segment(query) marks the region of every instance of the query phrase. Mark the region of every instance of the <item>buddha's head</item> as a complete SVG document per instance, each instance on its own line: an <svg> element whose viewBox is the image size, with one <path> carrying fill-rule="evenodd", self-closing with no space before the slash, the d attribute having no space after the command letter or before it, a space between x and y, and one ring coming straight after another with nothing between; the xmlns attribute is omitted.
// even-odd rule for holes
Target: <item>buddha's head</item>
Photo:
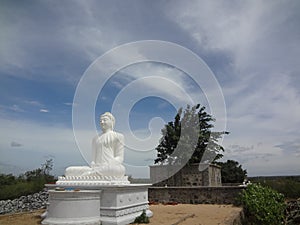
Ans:
<svg viewBox="0 0 300 225"><path fill-rule="evenodd" d="M102 129L103 132L110 131L108 130L113 130L115 123L115 119L113 115L109 112L107 112L103 114L100 117L100 125Z"/></svg>

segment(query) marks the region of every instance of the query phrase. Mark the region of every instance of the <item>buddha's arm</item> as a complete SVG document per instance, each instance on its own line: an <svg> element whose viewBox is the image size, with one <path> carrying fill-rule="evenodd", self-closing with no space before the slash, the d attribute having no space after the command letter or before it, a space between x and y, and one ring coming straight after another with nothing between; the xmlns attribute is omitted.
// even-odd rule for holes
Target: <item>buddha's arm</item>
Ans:
<svg viewBox="0 0 300 225"><path fill-rule="evenodd" d="M92 143L92 162L91 163L92 165L95 164L96 160L96 144L97 136L93 138Z"/></svg>
<svg viewBox="0 0 300 225"><path fill-rule="evenodd" d="M117 137L118 137L116 143L114 152L114 156L117 161L121 163L123 162L124 158L124 136L122 134L118 134Z"/></svg>

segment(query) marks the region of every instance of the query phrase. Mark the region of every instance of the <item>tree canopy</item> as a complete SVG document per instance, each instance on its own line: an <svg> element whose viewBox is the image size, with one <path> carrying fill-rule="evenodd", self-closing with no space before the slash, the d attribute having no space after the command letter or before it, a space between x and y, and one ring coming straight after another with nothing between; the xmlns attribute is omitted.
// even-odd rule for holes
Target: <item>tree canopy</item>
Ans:
<svg viewBox="0 0 300 225"><path fill-rule="evenodd" d="M228 160L225 162L218 162L217 164L221 166L221 171L222 183L242 183L246 177L247 173L247 171L242 169L242 166L236 161L232 160Z"/></svg>
<svg viewBox="0 0 300 225"><path fill-rule="evenodd" d="M180 108L173 121L167 123L162 130L163 137L160 140L159 144L156 149L157 151L157 157L155 160L155 164L159 163L164 164L198 163L206 160L213 161L218 159L224 156L220 153L225 149L220 145L218 144L218 140L225 134L229 134L226 131L214 132L212 130L215 119L205 111L205 107L201 106L198 104L192 107L188 105L184 111Z"/></svg>

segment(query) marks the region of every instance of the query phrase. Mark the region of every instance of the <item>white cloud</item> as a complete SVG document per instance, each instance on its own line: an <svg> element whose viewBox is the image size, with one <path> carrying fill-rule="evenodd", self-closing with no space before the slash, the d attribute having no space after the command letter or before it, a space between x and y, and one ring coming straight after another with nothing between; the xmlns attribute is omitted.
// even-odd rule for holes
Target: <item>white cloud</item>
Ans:
<svg viewBox="0 0 300 225"><path fill-rule="evenodd" d="M31 121L21 120L14 120L0 119L1 126L0 131L1 141L0 139L1 161L11 165L14 165L26 169L33 169L40 165L45 160L44 157L50 155L57 156L55 159L55 171L61 173L63 170L57 171L63 167L72 164L76 164L85 162L81 158L80 154L75 143L72 129L64 127L58 125L54 126L45 125L41 125ZM17 146L19 147L12 150L12 148Z"/></svg>
<svg viewBox="0 0 300 225"><path fill-rule="evenodd" d="M44 113L48 113L50 111L46 109L40 109L40 112Z"/></svg>
<svg viewBox="0 0 300 225"><path fill-rule="evenodd" d="M17 112L21 113L26 111L18 105L16 104L12 104L14 105L0 105L0 109L4 112L8 112L10 111Z"/></svg>
<svg viewBox="0 0 300 225"><path fill-rule="evenodd" d="M274 145L274 141L266 140L263 138L259 140L257 137L243 138L240 141L237 137L233 137L228 140L225 137L225 149L224 156L223 160L232 159L238 161L247 171L249 176L268 175L297 175L300 169L299 158L295 156L296 152L291 152L290 149L284 152L277 146ZM258 142L263 141L265 142ZM229 144L234 143L236 144Z"/></svg>
<svg viewBox="0 0 300 225"><path fill-rule="evenodd" d="M74 106L74 107L78 106L78 104L74 102L67 102L65 103L64 104L64 105L69 106Z"/></svg>
<svg viewBox="0 0 300 225"><path fill-rule="evenodd" d="M300 110L300 102L296 92L293 88L290 87L289 80L285 74L266 79L267 81L257 85L257 83L248 83L249 87L248 90L239 91L232 95L226 95L226 89L225 92L225 96L229 99L235 99L228 106L227 113L228 111L228 124L231 129L233 129L233 135L239 136L244 135L248 135L249 138L253 136L259 138L270 139L270 140L274 139L275 142L286 140L298 135L298 129L300 122L299 114ZM252 89L251 85L256 87Z"/></svg>
<svg viewBox="0 0 300 225"><path fill-rule="evenodd" d="M299 34L299 29L294 29L298 25L299 14L295 14L300 5L295 1L274 1L270 2L260 1L235 2L219 1L192 1L190 5L178 1L177 4L173 4L171 10L168 10L169 17L175 20L177 24L189 33L196 41L200 47L212 52L224 52L232 58L232 63L237 71L241 72L252 69L263 69L272 67L279 68L283 66L287 69L291 63L299 68L294 60L294 56L299 56L298 40Z"/></svg>
<svg viewBox="0 0 300 225"><path fill-rule="evenodd" d="M24 100L23 102L26 104L37 107L43 107L44 105L38 101L34 100Z"/></svg>
<svg viewBox="0 0 300 225"><path fill-rule="evenodd" d="M11 106L10 105L9 109L16 112L24 112L24 110L17 105L15 104Z"/></svg>
<svg viewBox="0 0 300 225"><path fill-rule="evenodd" d="M190 83L192 82L190 77L181 71L173 67L164 64L158 63L138 63L125 68L121 71L134 79L147 78L147 82L143 82L140 86L134 88L139 88L139 93L144 93L148 90L152 92L156 92L161 94L161 96L165 96L165 99L168 100L176 99L177 103L181 104L182 107L184 107L191 101L186 97L188 96L192 99L197 99L201 98L201 90L197 87L195 83ZM174 86L169 84L174 83Z"/></svg>
<svg viewBox="0 0 300 225"><path fill-rule="evenodd" d="M72 4L57 4L48 2L44 2L35 6L21 6L15 5L14 7L7 5L3 5L6 11L5 19L0 21L3 32L0 49L0 63L2 71L9 75L29 79L49 79L50 77L46 73L39 71L40 67L53 69L53 67L59 66L61 70L52 74L51 79L57 78L74 84L82 74L69 69L79 60L83 60L90 61L94 60L106 51L117 45L117 41L123 36L126 36L126 32L113 29L112 20L108 18L107 11L98 5L91 2L72 1ZM36 10L43 13L38 14L30 9L37 7ZM57 58L61 59L64 57L64 63L57 62ZM22 20L18 20L21 16ZM11 21L15 21L12 25Z"/></svg>

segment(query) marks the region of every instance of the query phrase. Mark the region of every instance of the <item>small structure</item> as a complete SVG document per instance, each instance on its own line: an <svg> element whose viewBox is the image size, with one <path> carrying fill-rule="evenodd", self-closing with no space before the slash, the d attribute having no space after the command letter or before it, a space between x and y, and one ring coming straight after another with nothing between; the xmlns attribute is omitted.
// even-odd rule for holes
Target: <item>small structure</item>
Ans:
<svg viewBox="0 0 300 225"><path fill-rule="evenodd" d="M241 186L222 186L221 179L221 167L213 164L193 164L191 165L186 165L181 168L179 166L169 165L150 166L150 177L155 184L149 188L149 199L151 202L162 203L175 202L185 204L234 204L241 191L243 191L245 187Z"/></svg>
<svg viewBox="0 0 300 225"><path fill-rule="evenodd" d="M186 165L174 174L175 171L172 172L172 166L166 165L160 165L150 166L150 178L152 183L155 183L154 186L195 186L218 186L216 187L222 186L221 177L221 167L217 165L213 164L192 164L190 165ZM175 166L173 170L177 168ZM160 181L157 183L155 182Z"/></svg>

